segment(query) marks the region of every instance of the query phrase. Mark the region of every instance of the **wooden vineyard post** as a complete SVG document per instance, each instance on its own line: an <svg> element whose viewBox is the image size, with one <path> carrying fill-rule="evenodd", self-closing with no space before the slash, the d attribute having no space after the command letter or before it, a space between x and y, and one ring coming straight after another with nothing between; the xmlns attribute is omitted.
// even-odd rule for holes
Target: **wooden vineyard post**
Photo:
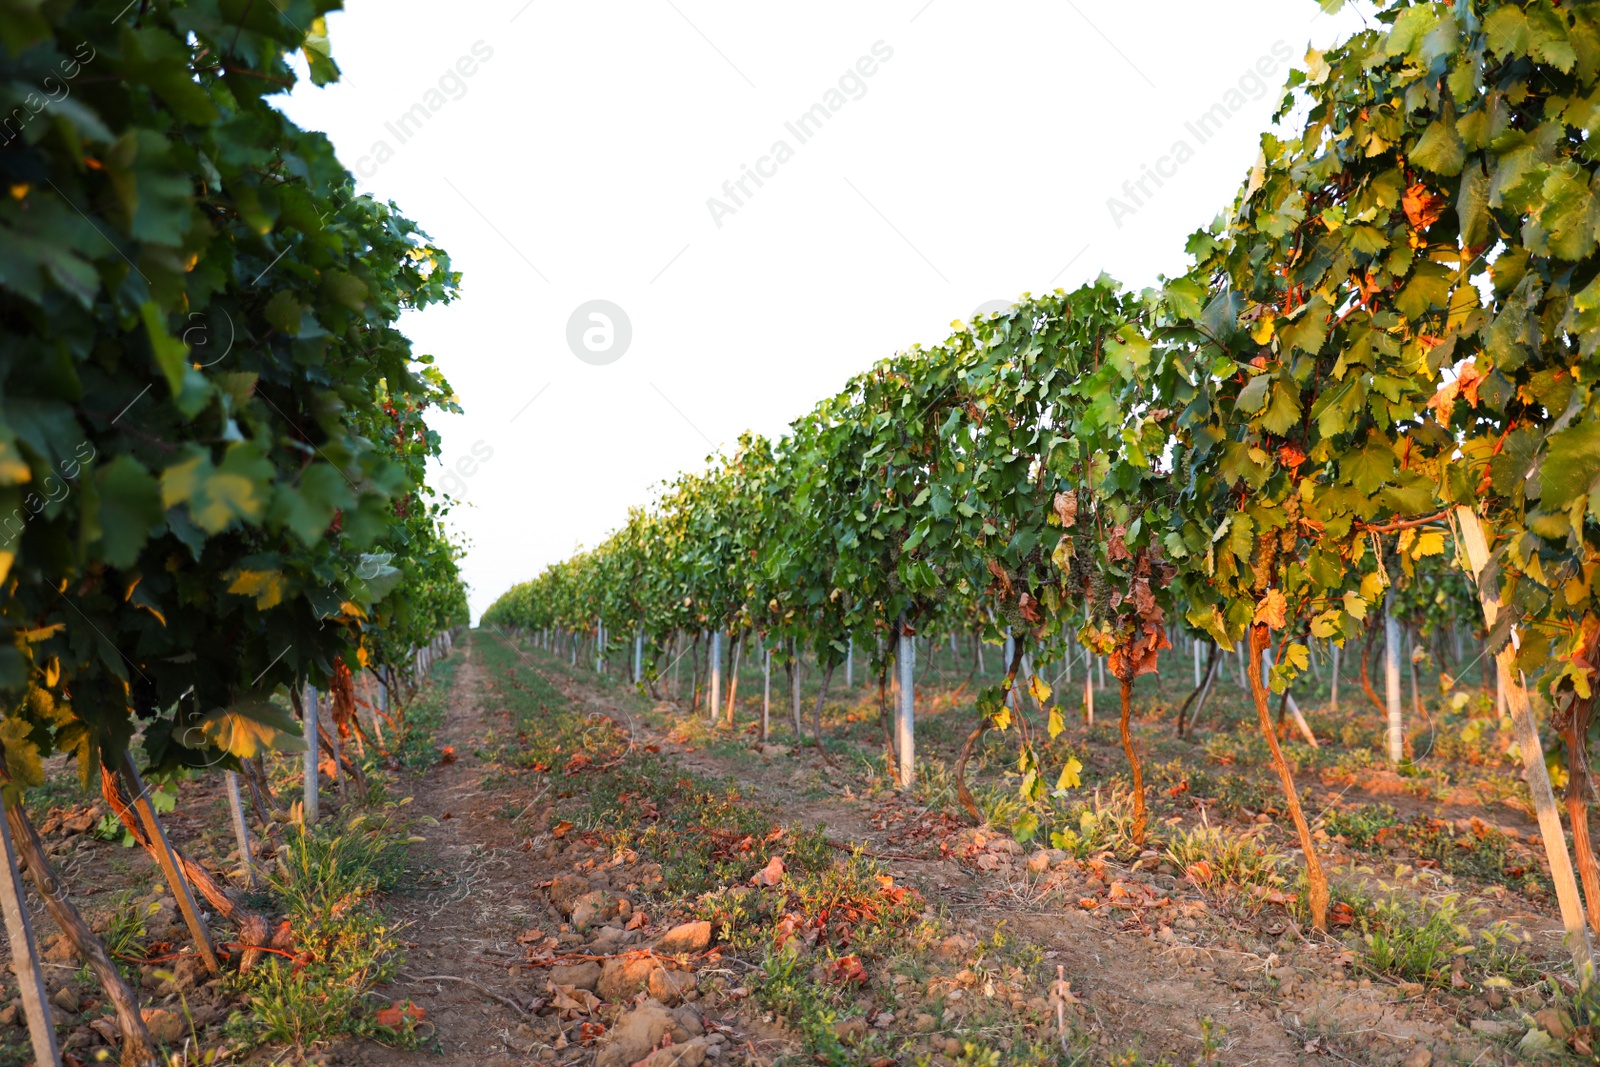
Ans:
<svg viewBox="0 0 1600 1067"><path fill-rule="evenodd" d="M803 743L804 735L801 719L801 654L798 638L791 638L791 649L793 660L793 668L791 678L791 711L792 723L796 738L796 748Z"/></svg>
<svg viewBox="0 0 1600 1067"><path fill-rule="evenodd" d="M19 988L33 1053L33 1062L40 1067L60 1067L61 1059L55 1036L36 940L24 906L24 894L18 865L16 848L6 819L0 819L0 848L4 851L5 870L0 873L0 897L11 953L12 971Z"/></svg>
<svg viewBox="0 0 1600 1067"><path fill-rule="evenodd" d="M1330 710L1338 712L1338 700L1341 646L1333 643L1331 653L1330 680Z"/></svg>
<svg viewBox="0 0 1600 1067"><path fill-rule="evenodd" d="M389 695L388 684L383 677L379 675L376 685L377 710L383 714L374 713L371 717L376 737L380 746L388 746L383 734L382 723L383 718L389 714Z"/></svg>
<svg viewBox="0 0 1600 1067"><path fill-rule="evenodd" d="M1523 759L1527 781L1540 828L1563 923L1567 945L1580 983L1587 983L1593 970L1592 951L1575 877L1532 710L1527 689L1515 667L1516 648L1510 640L1495 656L1499 689L1505 697ZM1458 506L1455 513L1460 529L1460 539L1474 577L1487 630L1492 633L1501 608L1498 588L1483 581L1490 557L1487 539L1477 513L1467 506Z"/></svg>
<svg viewBox="0 0 1600 1067"><path fill-rule="evenodd" d="M320 759L317 722L318 716L318 696L315 688L308 685L303 705L304 727L304 738L307 744L304 766L303 797L304 821L307 826L314 825L319 816L319 763Z"/></svg>
<svg viewBox="0 0 1600 1067"><path fill-rule="evenodd" d="M1392 590L1386 594L1384 603L1385 619L1385 673L1387 720L1387 743L1389 762L1397 766L1404 758L1403 743L1403 720L1400 675L1400 639L1398 626L1393 614L1392 605L1393 594Z"/></svg>
<svg viewBox="0 0 1600 1067"><path fill-rule="evenodd" d="M847 690L853 689L853 634L847 640L846 675L846 686Z"/></svg>
<svg viewBox="0 0 1600 1067"><path fill-rule="evenodd" d="M643 633L636 633L634 644L633 671L633 681L636 685L642 682Z"/></svg>
<svg viewBox="0 0 1600 1067"><path fill-rule="evenodd" d="M761 727L761 740L764 744L769 739L770 717L771 671L771 649L764 649L763 669L763 693Z"/></svg>
<svg viewBox="0 0 1600 1067"><path fill-rule="evenodd" d="M144 784L129 754L124 752L121 763L121 772L132 795L132 805L153 844L158 862L209 974L220 975L221 969L210 934L199 912L188 882L183 874Z"/></svg>
<svg viewBox="0 0 1600 1067"><path fill-rule="evenodd" d="M734 728L739 680L739 670L744 640L742 635L735 641L731 661L726 713L727 725L730 729Z"/></svg>
<svg viewBox="0 0 1600 1067"><path fill-rule="evenodd" d="M722 655L722 634L720 630L713 630L710 636L709 695L709 721L714 723L718 720L721 703Z"/></svg>
<svg viewBox="0 0 1600 1067"><path fill-rule="evenodd" d="M914 688L915 654L914 638L907 632L902 618L898 642L897 664L899 675L899 689L895 723L898 754L898 783L901 789L909 789L915 782L914 717Z"/></svg>
<svg viewBox="0 0 1600 1067"><path fill-rule="evenodd" d="M254 889L257 883L255 869L252 857L249 833L242 803L237 772L227 771L224 775L232 823L243 870L246 887Z"/></svg>

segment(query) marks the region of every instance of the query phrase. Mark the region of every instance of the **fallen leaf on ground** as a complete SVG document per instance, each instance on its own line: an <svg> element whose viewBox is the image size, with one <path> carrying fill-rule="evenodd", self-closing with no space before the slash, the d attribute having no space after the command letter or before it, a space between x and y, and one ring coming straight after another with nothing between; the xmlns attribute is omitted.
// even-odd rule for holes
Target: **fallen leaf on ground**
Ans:
<svg viewBox="0 0 1600 1067"><path fill-rule="evenodd" d="M425 1009L408 1000L394 1003L376 1013L374 1019L377 1025L392 1029L401 1029L406 1021L421 1022L425 1017Z"/></svg>
<svg viewBox="0 0 1600 1067"><path fill-rule="evenodd" d="M780 856L773 856L766 865L749 880L752 885L769 887L777 885L781 881L785 871L785 867Z"/></svg>

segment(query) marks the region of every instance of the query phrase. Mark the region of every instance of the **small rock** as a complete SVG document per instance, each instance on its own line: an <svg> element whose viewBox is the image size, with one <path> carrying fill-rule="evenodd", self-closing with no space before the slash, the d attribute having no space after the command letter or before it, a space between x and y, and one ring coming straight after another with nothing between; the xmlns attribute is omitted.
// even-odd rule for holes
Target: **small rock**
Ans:
<svg viewBox="0 0 1600 1067"><path fill-rule="evenodd" d="M561 874L554 878L549 889L550 901L564 914L570 914L574 903L580 898L594 890L591 884L584 878L569 874Z"/></svg>
<svg viewBox="0 0 1600 1067"><path fill-rule="evenodd" d="M594 954L610 954L627 939L625 931L607 926L599 929L596 933L592 943Z"/></svg>
<svg viewBox="0 0 1600 1067"><path fill-rule="evenodd" d="M121 1034L115 1021L105 1017L92 1020L89 1024L90 1028L108 1045L116 1046L121 1043Z"/></svg>
<svg viewBox="0 0 1600 1067"><path fill-rule="evenodd" d="M1484 998L1488 1006L1494 1010L1498 1010L1504 1006L1505 1000L1503 993L1498 989L1491 988L1486 993Z"/></svg>
<svg viewBox="0 0 1600 1067"><path fill-rule="evenodd" d="M669 1006L675 1006L682 1002L688 993L696 988L697 982L692 972L681 970L669 970L664 967L657 967L648 974L647 989L652 997Z"/></svg>
<svg viewBox="0 0 1600 1067"><path fill-rule="evenodd" d="M576 903L570 913L571 923L574 930L579 932L587 930L599 917L599 910L592 901L585 899Z"/></svg>
<svg viewBox="0 0 1600 1067"><path fill-rule="evenodd" d="M687 1006L676 1008L674 1014L683 1030L690 1036L700 1036L705 1033L700 1014L694 1008ZM710 1040L718 1044L726 1039L723 1034L718 1033L711 1036Z"/></svg>
<svg viewBox="0 0 1600 1067"><path fill-rule="evenodd" d="M19 1025L21 1018L21 1006L19 1002L13 1001L0 1011L0 1025L9 1026Z"/></svg>
<svg viewBox="0 0 1600 1067"><path fill-rule="evenodd" d="M646 956L635 958L616 958L605 961L595 990L602 999L608 1001L624 1001L647 987L652 972L660 968L660 964ZM626 1062L631 1064L642 1056L643 1052Z"/></svg>
<svg viewBox="0 0 1600 1067"><path fill-rule="evenodd" d="M1511 1022L1499 1020L1487 1020L1477 1019L1470 1022L1470 1029L1475 1032L1493 1037L1503 1036L1511 1033L1518 1028Z"/></svg>
<svg viewBox="0 0 1600 1067"><path fill-rule="evenodd" d="M866 1020L858 1015L837 1021L834 1026L834 1032L837 1039L844 1044L854 1044L863 1038L870 1031Z"/></svg>
<svg viewBox="0 0 1600 1067"><path fill-rule="evenodd" d="M52 1002L64 1011L75 1014L81 1010L81 1003L76 989L68 984L58 989L52 998Z"/></svg>
<svg viewBox="0 0 1600 1067"><path fill-rule="evenodd" d="M936 1029L938 1024L936 1019L933 1015L926 1013L918 1013L913 1020L913 1030L919 1033L929 1033Z"/></svg>
<svg viewBox="0 0 1600 1067"><path fill-rule="evenodd" d="M595 1067L629 1067L652 1053L660 1044L663 1037L676 1031L688 1040L689 1034L683 1028L675 1013L653 999L647 999L641 1005L621 1016L616 1023L604 1036L595 1061Z"/></svg>
<svg viewBox="0 0 1600 1067"><path fill-rule="evenodd" d="M603 969L598 962L587 961L572 965L555 966L550 969L549 983L553 985L564 985L587 990L592 992L596 990Z"/></svg>
<svg viewBox="0 0 1600 1067"><path fill-rule="evenodd" d="M1009 838L1003 838L995 842L996 849L1014 856L1019 856L1023 854L1025 850L1023 845L1014 839Z"/></svg>
<svg viewBox="0 0 1600 1067"><path fill-rule="evenodd" d="M1431 1067L1433 1057L1431 1049L1426 1046L1419 1045L1412 1050L1403 1061L1402 1067Z"/></svg>
<svg viewBox="0 0 1600 1067"><path fill-rule="evenodd" d="M88 814L85 814L63 820L62 829L68 833L75 834L85 833L94 827L97 821L95 816Z"/></svg>
<svg viewBox="0 0 1600 1067"><path fill-rule="evenodd" d="M141 1011L141 1015L153 1039L162 1043L175 1043L184 1036L184 1022L177 1014L166 1009L156 1008L146 1008Z"/></svg>
<svg viewBox="0 0 1600 1067"><path fill-rule="evenodd" d="M580 909L589 908L588 914L592 915L591 921L606 921L620 916L625 918L631 914L631 906L625 898L607 890L596 889L586 893L572 901L571 910L574 926L578 925L578 916Z"/></svg>
<svg viewBox="0 0 1600 1067"><path fill-rule="evenodd" d="M639 1067L701 1067L707 1057L709 1042L704 1038L697 1038L683 1044L675 1044L655 1051L642 1061Z"/></svg>
<svg viewBox="0 0 1600 1067"><path fill-rule="evenodd" d="M180 989L188 990L209 980L211 976L207 970L204 962L197 954L187 953L177 960L171 970Z"/></svg>
<svg viewBox="0 0 1600 1067"><path fill-rule="evenodd" d="M956 1038L952 1037L944 1040L943 1045L943 1050L946 1056L953 1058L960 1056L963 1050L961 1041Z"/></svg>
<svg viewBox="0 0 1600 1067"><path fill-rule="evenodd" d="M1398 992L1402 998L1410 998L1422 995L1425 987L1421 983L1403 982L1398 985Z"/></svg>
<svg viewBox="0 0 1600 1067"><path fill-rule="evenodd" d="M682 924L673 928L659 938L656 946L658 951L669 955L700 952L707 948L711 942L712 930L709 920Z"/></svg>
<svg viewBox="0 0 1600 1067"><path fill-rule="evenodd" d="M43 954L44 960L54 962L67 962L76 959L76 951L71 941L63 934L58 934L50 939Z"/></svg>
<svg viewBox="0 0 1600 1067"><path fill-rule="evenodd" d="M1048 870L1051 865L1051 859L1047 851L1039 850L1029 856L1026 862L1026 870L1035 873L1042 873Z"/></svg>

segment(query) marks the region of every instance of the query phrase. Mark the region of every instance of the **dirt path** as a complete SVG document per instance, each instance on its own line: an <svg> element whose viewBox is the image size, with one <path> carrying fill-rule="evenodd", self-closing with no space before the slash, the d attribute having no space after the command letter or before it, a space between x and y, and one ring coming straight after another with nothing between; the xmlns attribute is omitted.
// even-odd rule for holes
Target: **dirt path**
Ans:
<svg viewBox="0 0 1600 1067"><path fill-rule="evenodd" d="M437 1048L410 1053L369 1045L359 1049L360 1063L381 1064L479 1065L501 1067L528 1062L534 1043L524 1014L484 990L526 1007L544 984L544 977L516 966L525 956L516 938L544 908L543 893L533 887L548 877L520 847L528 838L499 814L516 800L515 790L497 789L481 754L495 729L505 729L505 714L494 707L471 642L464 642L455 654L462 657L438 741L455 749L457 759L397 783L399 793L414 797L411 808L419 822L412 862L420 877L411 892L391 897L390 910L402 928L407 960L400 979L383 992L396 998L409 998L424 1009L437 1034Z"/></svg>
<svg viewBox="0 0 1600 1067"><path fill-rule="evenodd" d="M1206 1057L1232 1065L1297 1064L1317 1052L1347 1063L1425 1063L1474 1062L1513 1062L1428 1001L1353 977L1342 945L1299 942L1280 917L1219 916L1179 892L1170 875L1114 867L1029 872L1014 841L978 835L898 797L861 799L855 779L808 753L765 758L700 751L669 730L650 727L641 699L540 660L543 675L575 703L626 724L638 745L655 745L690 771L739 780L751 797L792 823L826 826L828 836L844 848L859 844L883 861L897 880L915 887L958 938L983 939L1002 929L1007 937L1039 946L1050 971L1059 966L1079 1000L1080 1025L1096 1035L1104 1058L1136 1048L1151 1063L1164 1055L1182 1063ZM399 783L419 820L415 888L389 901L407 947L404 977L383 992L422 1005L438 1037L433 1048L410 1054L372 1045L335 1050L332 1062L511 1065L591 1062L592 1051L552 1049L523 1011L545 992L546 972L518 966L526 956L517 936L533 927L561 929L540 885L569 867L518 816L545 799L535 777L508 777L484 756L510 725L472 643L464 643L440 743L454 746L457 759ZM1107 903L1128 891L1178 899L1135 909ZM1084 897L1103 904L1091 909L1073 905Z"/></svg>

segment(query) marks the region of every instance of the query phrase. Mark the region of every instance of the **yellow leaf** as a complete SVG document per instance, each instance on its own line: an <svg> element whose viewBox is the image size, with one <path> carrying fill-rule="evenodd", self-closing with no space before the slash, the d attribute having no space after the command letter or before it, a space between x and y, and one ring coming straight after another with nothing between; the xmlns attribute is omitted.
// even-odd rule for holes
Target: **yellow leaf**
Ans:
<svg viewBox="0 0 1600 1067"><path fill-rule="evenodd" d="M0 485L22 484L31 481L32 470L11 442L0 440Z"/></svg>
<svg viewBox="0 0 1600 1067"><path fill-rule="evenodd" d="M1074 542L1069 534L1063 534L1051 556L1052 563L1064 574L1070 570L1070 566L1075 550Z"/></svg>
<svg viewBox="0 0 1600 1067"><path fill-rule="evenodd" d="M9 573L10 568L14 561L15 557L15 551L0 551L0 582L3 582Z"/></svg>
<svg viewBox="0 0 1600 1067"><path fill-rule="evenodd" d="M52 625L21 631L19 635L26 643L36 643L48 639L65 628L66 623L57 623Z"/></svg>
<svg viewBox="0 0 1600 1067"><path fill-rule="evenodd" d="M276 570L265 571L239 570L227 592L256 598L258 610L267 610L280 603L285 589L285 582L282 572Z"/></svg>
<svg viewBox="0 0 1600 1067"><path fill-rule="evenodd" d="M1002 705L999 710L994 713L992 720L994 727L999 730L1004 731L1009 727L1011 720L1010 710L1008 706Z"/></svg>
<svg viewBox="0 0 1600 1067"><path fill-rule="evenodd" d="M1382 596L1385 584L1385 576L1379 572L1371 572L1364 576L1361 581L1360 594L1368 603L1374 603Z"/></svg>
<svg viewBox="0 0 1600 1067"><path fill-rule="evenodd" d="M343 615L352 618L363 619L367 618L366 613L357 605L349 601L341 601L341 611Z"/></svg>
<svg viewBox="0 0 1600 1067"><path fill-rule="evenodd" d="M1082 763L1075 757L1071 757L1066 762L1056 784L1056 790L1061 791L1072 788L1078 788L1081 784L1081 777Z"/></svg>
<svg viewBox="0 0 1600 1067"><path fill-rule="evenodd" d="M1256 624L1264 623L1272 630L1282 629L1286 624L1287 601L1280 589L1269 589L1261 601L1257 604L1253 619Z"/></svg>
<svg viewBox="0 0 1600 1067"><path fill-rule="evenodd" d="M1048 733L1052 739L1060 735L1065 729L1064 721L1060 708L1053 705L1049 710L1048 723Z"/></svg>
<svg viewBox="0 0 1600 1067"><path fill-rule="evenodd" d="M1412 557L1418 559L1428 556L1442 554L1444 550L1444 535L1442 531L1427 531L1420 534L1412 551Z"/></svg>
<svg viewBox="0 0 1600 1067"><path fill-rule="evenodd" d="M1365 620L1368 607L1367 601L1360 595L1354 592L1346 592L1343 596L1343 605L1346 613L1359 622Z"/></svg>
<svg viewBox="0 0 1600 1067"><path fill-rule="evenodd" d="M214 709L201 720L198 727L199 737L191 737L186 730L178 739L186 747L201 748L203 740L241 759L248 759L265 749L280 751L305 751L307 746L299 723L270 700L258 696L248 697L229 707Z"/></svg>
<svg viewBox="0 0 1600 1067"><path fill-rule="evenodd" d="M196 523L209 533L219 533L236 515L253 521L259 519L264 509L264 503L251 479L238 474L218 472L208 477L205 483L207 501L194 516Z"/></svg>
<svg viewBox="0 0 1600 1067"><path fill-rule="evenodd" d="M24 787L35 787L43 784L45 779L40 752L31 739L32 725L23 719L15 716L8 716L0 720L0 741L3 745L6 768L13 782Z"/></svg>
<svg viewBox="0 0 1600 1067"><path fill-rule="evenodd" d="M202 466L209 466L209 461L202 453L163 469L161 477L162 503L164 508L171 508L177 504L191 500L200 489L200 480L202 476Z"/></svg>
<svg viewBox="0 0 1600 1067"><path fill-rule="evenodd" d="M1313 618L1311 625L1312 636L1321 639L1333 637L1341 633L1340 623L1343 613L1336 609L1331 609L1320 613Z"/></svg>
<svg viewBox="0 0 1600 1067"><path fill-rule="evenodd" d="M1033 675L1028 685L1030 695L1042 708L1049 700L1052 693L1052 688L1037 675Z"/></svg>
<svg viewBox="0 0 1600 1067"><path fill-rule="evenodd" d="M60 676L60 670L59 657L52 657L46 666L45 671L45 678L47 687L53 688L58 684Z"/></svg>

